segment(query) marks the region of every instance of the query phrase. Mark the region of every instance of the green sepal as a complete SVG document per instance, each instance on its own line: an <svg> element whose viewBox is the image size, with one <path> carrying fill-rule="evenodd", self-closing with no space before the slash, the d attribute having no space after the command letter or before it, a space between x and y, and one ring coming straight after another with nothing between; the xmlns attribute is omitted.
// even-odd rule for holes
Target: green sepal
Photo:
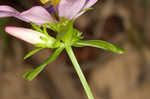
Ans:
<svg viewBox="0 0 150 99"><path fill-rule="evenodd" d="M29 57L43 49L44 48L37 48L27 53L24 57L24 59L30 58Z"/></svg>
<svg viewBox="0 0 150 99"><path fill-rule="evenodd" d="M56 40L52 42L48 41L45 43L38 43L34 44L35 47L48 48L56 48L61 47L62 43L58 40Z"/></svg>
<svg viewBox="0 0 150 99"><path fill-rule="evenodd" d="M80 41L74 42L76 43L72 46L79 47L83 47L87 46L99 48L109 51L110 51L121 54L125 53L125 50L119 47L105 41L99 40L86 40L84 41Z"/></svg>
<svg viewBox="0 0 150 99"><path fill-rule="evenodd" d="M41 43L37 43L33 45L36 47L47 48L51 48L45 44Z"/></svg>
<svg viewBox="0 0 150 99"><path fill-rule="evenodd" d="M78 30L74 28L73 31L72 41L73 43L80 40L84 38L82 35L83 33Z"/></svg>
<svg viewBox="0 0 150 99"><path fill-rule="evenodd" d="M30 81L34 79L47 65L55 60L63 50L64 48L65 47L61 47L57 49L56 50L48 59L44 61L44 63L39 66L35 69L29 71L24 74L23 76L26 80Z"/></svg>
<svg viewBox="0 0 150 99"><path fill-rule="evenodd" d="M57 30L57 34L56 38L59 40L62 40L64 42L70 42L70 41L72 38L73 30L73 26L74 20L66 20L66 19L62 17L61 19L61 23L59 25L58 23Z"/></svg>
<svg viewBox="0 0 150 99"><path fill-rule="evenodd" d="M47 25L45 24L41 26L43 27L43 32L48 38L49 36L52 37L48 34L47 29Z"/></svg>
<svg viewBox="0 0 150 99"><path fill-rule="evenodd" d="M71 22L69 25L68 23L68 28L65 32L64 30L64 34L61 38L62 41L69 44L70 43L71 43L73 36L73 32L74 32L73 28L73 24Z"/></svg>
<svg viewBox="0 0 150 99"><path fill-rule="evenodd" d="M48 40L48 37L44 37L40 36L40 39L46 42L48 42L49 38Z"/></svg>
<svg viewBox="0 0 150 99"><path fill-rule="evenodd" d="M57 30L58 32L58 24L60 23L55 22L57 23L48 23L44 24L44 25L48 26L46 27L56 32Z"/></svg>
<svg viewBox="0 0 150 99"><path fill-rule="evenodd" d="M56 45L55 45L57 41L57 46L58 46L59 43L58 42L59 41L54 38L50 36L45 36L47 37L40 36L40 38L43 42L44 40L44 43L38 43L34 44L36 48L37 47L48 48L56 48ZM57 48L58 48L59 47L57 47Z"/></svg>
<svg viewBox="0 0 150 99"><path fill-rule="evenodd" d="M32 28L39 32L43 33L42 29L40 28L41 27L31 22L30 25L31 23Z"/></svg>

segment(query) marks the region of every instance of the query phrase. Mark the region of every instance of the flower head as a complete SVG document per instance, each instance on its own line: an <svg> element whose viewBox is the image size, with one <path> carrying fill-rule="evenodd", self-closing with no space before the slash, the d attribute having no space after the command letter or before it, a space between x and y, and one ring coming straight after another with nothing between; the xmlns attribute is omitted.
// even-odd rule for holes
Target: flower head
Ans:
<svg viewBox="0 0 150 99"><path fill-rule="evenodd" d="M70 41L74 38L80 39L80 37L78 37L78 34L82 34L80 32L75 29L71 28L73 27L72 22L74 22L75 21L71 19L75 19L84 13L84 12L81 11L90 7L95 4L97 0L41 0L42 3L50 2L52 5L46 9L40 6L36 6L31 8L28 10L21 13L19 12L15 9L9 6L5 5L0 6L0 17L15 17L22 20L26 22L31 22L35 24L44 26L46 22L47 23L54 23L50 25L50 29L55 29L56 31L54 32L60 32L58 33L57 34L57 38L61 39L63 41ZM54 43L56 39L52 37L48 37L48 36L36 31L29 29L17 27L8 26L5 30L7 33L27 42L36 45L34 44L39 44L41 48L42 46L52 48L52 43ZM76 34L72 36L70 35L70 40L67 40L65 39L69 37L65 37L66 34L72 32L71 34ZM67 25L63 25L66 24L67 21ZM55 16L56 18L53 17ZM43 30L42 32L44 32ZM59 21L61 22L58 22ZM43 38L45 39L42 39Z"/></svg>
<svg viewBox="0 0 150 99"><path fill-rule="evenodd" d="M81 11L90 7L96 3L98 1L96 0L41 0L42 3L45 3L49 1L51 2L52 6L51 6L46 9L40 6L36 6L31 8L28 10L21 13L16 10L13 8L9 6L5 5L0 6L0 17L15 17L22 20L26 22L32 22L39 25L51 22L55 22L58 21L54 19L51 14L53 10L53 13L58 14L58 17L60 21L63 16L65 19L72 20L70 19L75 19L84 13L82 12Z"/></svg>

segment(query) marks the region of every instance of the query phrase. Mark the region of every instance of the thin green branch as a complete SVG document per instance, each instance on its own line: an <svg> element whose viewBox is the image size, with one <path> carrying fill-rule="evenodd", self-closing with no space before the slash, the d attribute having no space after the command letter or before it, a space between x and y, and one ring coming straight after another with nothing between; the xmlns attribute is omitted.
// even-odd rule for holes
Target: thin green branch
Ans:
<svg viewBox="0 0 150 99"><path fill-rule="evenodd" d="M27 53L24 57L24 59L26 59L38 52L44 48L37 48Z"/></svg>
<svg viewBox="0 0 150 99"><path fill-rule="evenodd" d="M66 48L65 48L70 58L77 73L81 82L88 97L88 99L94 99L94 97L89 86L83 73L78 63L73 51L71 47L72 46L66 46Z"/></svg>

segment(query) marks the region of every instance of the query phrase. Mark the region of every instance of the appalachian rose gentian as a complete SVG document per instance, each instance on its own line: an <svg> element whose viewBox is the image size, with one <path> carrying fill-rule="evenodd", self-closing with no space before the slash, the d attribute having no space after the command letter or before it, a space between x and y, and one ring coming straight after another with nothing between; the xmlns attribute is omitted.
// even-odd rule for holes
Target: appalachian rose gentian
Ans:
<svg viewBox="0 0 150 99"><path fill-rule="evenodd" d="M70 58L77 73L88 97L88 99L94 99L94 98L86 80L82 71L79 65L72 49L72 46L79 47L83 47L87 46L101 48L110 51L120 53L124 53L124 50L107 42L99 40L83 40L82 33L73 27L74 20L84 13L89 8L97 2L97 0L40 0L44 3L45 2L51 1L52 5L47 8L44 8L40 6L36 6L31 8L28 10L21 13L9 6L4 5L0 7L0 17L13 17L17 18L26 22L30 22L35 30L17 27L7 26L4 30L11 35L23 40L36 46L37 48L34 50L28 53L24 58L25 59L29 57L44 48L54 48L56 49L52 55L42 64L36 68L29 71L24 74L24 78L25 78L30 81L34 79L47 65L55 60L64 49L65 49ZM56 38L52 37L47 33L47 29L50 29L56 32Z"/></svg>

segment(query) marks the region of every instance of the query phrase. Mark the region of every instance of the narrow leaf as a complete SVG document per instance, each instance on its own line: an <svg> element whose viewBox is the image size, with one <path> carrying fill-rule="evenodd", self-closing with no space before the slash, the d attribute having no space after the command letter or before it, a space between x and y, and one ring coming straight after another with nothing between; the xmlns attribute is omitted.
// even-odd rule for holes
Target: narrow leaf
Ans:
<svg viewBox="0 0 150 99"><path fill-rule="evenodd" d="M60 48L58 48L48 59L44 61L44 63L39 66L35 69L34 70L30 70L30 71L25 73L23 76L23 77L29 81L33 80L45 67L46 66L50 63L54 61L59 55L63 50L65 48L62 47Z"/></svg>
<svg viewBox="0 0 150 99"><path fill-rule="evenodd" d="M43 49L44 48L37 48L33 50L26 54L24 58L25 59L29 58L29 57Z"/></svg>
<svg viewBox="0 0 150 99"><path fill-rule="evenodd" d="M30 70L24 74L23 77L26 78L30 75L31 72L32 74L33 70Z"/></svg>
<svg viewBox="0 0 150 99"><path fill-rule="evenodd" d="M77 46L82 47L87 46L99 48L110 51L121 54L126 52L125 51L125 50L119 47L105 41L99 40L88 40L86 41L77 41L74 46Z"/></svg>
<svg viewBox="0 0 150 99"><path fill-rule="evenodd" d="M26 80L30 81L34 79L44 68L45 67L40 66L36 68L36 69L28 71L29 72L26 72L23 76Z"/></svg>

